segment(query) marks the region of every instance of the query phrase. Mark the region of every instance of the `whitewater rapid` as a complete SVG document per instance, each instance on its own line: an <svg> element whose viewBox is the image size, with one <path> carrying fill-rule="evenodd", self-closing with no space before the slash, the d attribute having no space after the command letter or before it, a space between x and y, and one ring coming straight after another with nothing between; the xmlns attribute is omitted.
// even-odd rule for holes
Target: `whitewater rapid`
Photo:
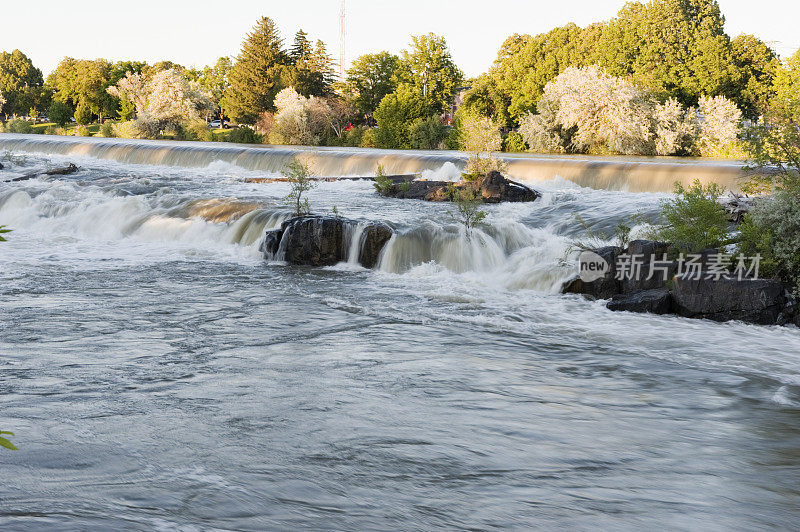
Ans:
<svg viewBox="0 0 800 532"><path fill-rule="evenodd" d="M380 197L368 181L321 182L308 196L313 212L338 213L357 222L348 233L349 260L327 268L298 267L266 260L258 250L265 233L289 218L286 183L251 182L276 173L216 160L184 166L60 152L13 151L0 180L73 161L81 168L76 174L0 184L0 224L14 229L0 246L0 429L13 428L20 452L2 455L4 476L0 508L2 527L291 529L328 527L337 529L542 527L557 521L577 529L618 526L622 515L631 527L766 527L793 528L799 501L795 487L800 462L788 450L800 446L800 332L796 329L611 312L601 302L559 294L562 283L576 273L572 243L586 236L582 221L603 232L636 215L655 216L667 194L590 188L560 177L533 184L544 195L534 203L487 205L487 226L468 233L456 222L450 205ZM360 229L373 220L390 224L396 231L373 270L356 264ZM429 171L447 176L449 161L437 161Z"/></svg>

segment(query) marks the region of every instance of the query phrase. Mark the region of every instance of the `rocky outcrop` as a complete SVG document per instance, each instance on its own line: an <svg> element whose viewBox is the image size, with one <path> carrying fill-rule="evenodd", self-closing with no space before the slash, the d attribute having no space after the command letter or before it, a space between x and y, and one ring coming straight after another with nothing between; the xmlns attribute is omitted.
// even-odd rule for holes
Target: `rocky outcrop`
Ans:
<svg viewBox="0 0 800 532"><path fill-rule="evenodd" d="M779 281L763 279L736 279L690 278L684 275L675 277L673 292L676 313L684 317L709 319L719 321L739 320L759 324L778 324L789 302L785 288Z"/></svg>
<svg viewBox="0 0 800 532"><path fill-rule="evenodd" d="M608 309L614 311L621 311L641 313L647 313L663 315L672 313L673 307L673 298L671 292L665 288L659 288L650 290L643 290L631 293L614 295L611 300L607 305Z"/></svg>
<svg viewBox="0 0 800 532"><path fill-rule="evenodd" d="M387 242L391 239L393 232L391 228L385 224L381 223L371 223L364 229L360 239L360 247L358 260L361 265L366 268L372 268L377 265L380 254Z"/></svg>
<svg viewBox="0 0 800 532"><path fill-rule="evenodd" d="M311 215L293 218L284 222L279 229L267 231L260 248L266 259L284 261L290 264L316 266L330 266L347 260L349 250L345 244L345 232L353 230L357 222L338 217ZM383 223L371 223L365 227L360 237L358 261L365 267L371 268L376 265L381 251L393 234L392 228Z"/></svg>
<svg viewBox="0 0 800 532"><path fill-rule="evenodd" d="M592 251L603 258L609 266L603 278L594 281L588 282L583 281L579 276L567 282L562 289L562 293L569 294L582 294L594 299L608 299L621 292L621 283L616 278L617 275L616 266L618 256L623 252L623 248L614 246L607 246Z"/></svg>
<svg viewBox="0 0 800 532"><path fill-rule="evenodd" d="M443 181L428 181L416 180L396 181L391 189L384 192L385 196L403 199L415 199L428 201L441 202L451 201L450 187L460 190L468 189L476 191L485 203L518 202L533 202L541 196L538 192L522 184L509 180L497 171L493 171L476 181L466 181L458 183L454 183Z"/></svg>
<svg viewBox="0 0 800 532"><path fill-rule="evenodd" d="M632 241L626 250L616 247L606 247L594 250L609 266L602 277L589 283L578 277L564 284L563 293L581 294L594 299L610 299L606 307L613 311L644 312L656 314L675 314L685 317L722 321L737 320L751 323L785 325L793 322L800 327L800 311L797 304L780 281L766 279L726 278L718 274L709 274L717 250L706 250L698 254L696 262L699 271L678 271L678 262L667 260L664 255L669 251L669 244L643 240ZM623 269L631 257L639 257L639 267L632 272Z"/></svg>

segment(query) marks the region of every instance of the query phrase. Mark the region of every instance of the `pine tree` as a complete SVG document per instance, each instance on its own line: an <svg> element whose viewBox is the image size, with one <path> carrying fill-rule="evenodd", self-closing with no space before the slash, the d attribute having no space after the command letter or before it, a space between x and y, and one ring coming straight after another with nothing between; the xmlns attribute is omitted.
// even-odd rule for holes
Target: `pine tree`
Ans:
<svg viewBox="0 0 800 532"><path fill-rule="evenodd" d="M311 71L317 74L319 84L319 94L326 94L330 92L333 84L336 80L336 75L334 67L334 62L331 56L327 52L326 44L321 40L317 40L315 47L309 61Z"/></svg>
<svg viewBox="0 0 800 532"><path fill-rule="evenodd" d="M295 35L294 43L289 52L289 56L293 64L301 68L307 59L311 56L312 50L311 44L308 38L308 34L301 29Z"/></svg>
<svg viewBox="0 0 800 532"><path fill-rule="evenodd" d="M276 25L270 18L262 17L242 45L242 49L230 74L230 86L225 96L226 110L232 119L241 123L254 123L259 115L265 111L272 110L275 96L281 89L281 73L290 60L282 49L283 43Z"/></svg>

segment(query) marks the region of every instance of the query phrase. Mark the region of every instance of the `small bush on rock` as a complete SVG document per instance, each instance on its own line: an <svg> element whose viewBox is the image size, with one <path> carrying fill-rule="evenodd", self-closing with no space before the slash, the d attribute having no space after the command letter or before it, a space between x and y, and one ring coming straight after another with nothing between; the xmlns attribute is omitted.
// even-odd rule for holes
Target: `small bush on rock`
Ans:
<svg viewBox="0 0 800 532"><path fill-rule="evenodd" d="M703 186L699 180L695 180L688 188L679 183L675 183L675 197L662 203L662 213L665 224L654 228L651 237L655 240L672 243L674 252L693 253L713 248L718 249L729 243L728 233L729 223L727 212L718 202L718 198L724 193L724 188L714 183Z"/></svg>
<svg viewBox="0 0 800 532"><path fill-rule="evenodd" d="M310 214L310 206L307 198L303 199L303 195L317 186L317 184L311 177L312 173L309 165L303 163L297 159L293 159L284 169L283 174L287 179L291 188L291 192L283 199L287 204L294 209L294 216L301 216Z"/></svg>
<svg viewBox="0 0 800 532"><path fill-rule="evenodd" d="M760 199L746 216L740 227L741 236L738 245L738 252L748 257L761 256L760 267L760 277L774 277L786 283L792 287L796 295L800 295L800 196L785 190L777 191L772 197Z"/></svg>

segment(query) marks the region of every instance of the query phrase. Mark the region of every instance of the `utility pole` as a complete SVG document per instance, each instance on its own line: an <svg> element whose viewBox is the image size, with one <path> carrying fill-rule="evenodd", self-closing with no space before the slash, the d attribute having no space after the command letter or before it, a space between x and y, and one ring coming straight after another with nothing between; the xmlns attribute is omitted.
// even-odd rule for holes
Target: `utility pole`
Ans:
<svg viewBox="0 0 800 532"><path fill-rule="evenodd" d="M345 0L341 0L340 9L340 38L339 49L340 53L339 60L339 75L340 81L343 81L345 77L345 62L346 58L345 54L346 36L346 19Z"/></svg>

